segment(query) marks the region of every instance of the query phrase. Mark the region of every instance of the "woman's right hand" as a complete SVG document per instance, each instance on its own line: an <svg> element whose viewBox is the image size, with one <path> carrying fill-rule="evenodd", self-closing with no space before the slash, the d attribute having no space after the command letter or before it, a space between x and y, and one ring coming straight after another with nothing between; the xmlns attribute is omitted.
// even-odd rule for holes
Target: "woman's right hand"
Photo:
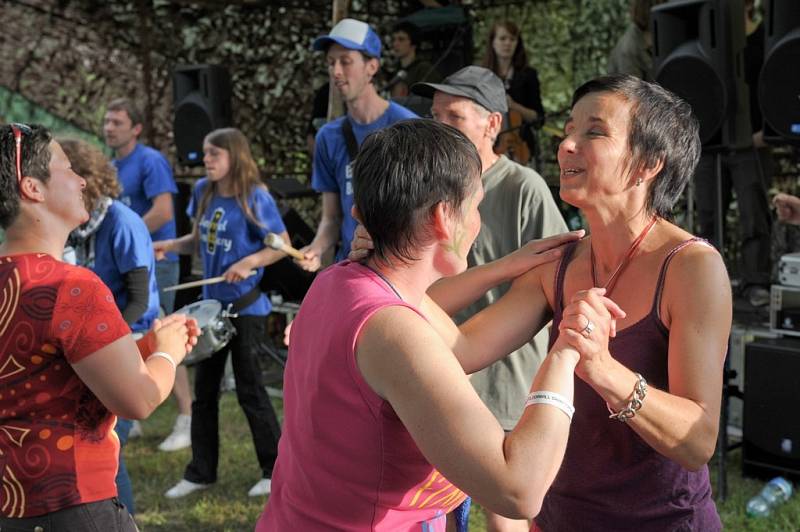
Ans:
<svg viewBox="0 0 800 532"><path fill-rule="evenodd" d="M196 343L200 332L196 320L181 314L173 314L161 320L156 319L150 332L151 337L149 344L153 346L153 352L158 351L164 352L170 355L176 364L180 364L186 355Z"/></svg>
<svg viewBox="0 0 800 532"><path fill-rule="evenodd" d="M374 247L373 242L371 237L363 225L360 222L356 227L351 243L351 250L348 256L348 259L353 262L359 262L367 258L372 252Z"/></svg>
<svg viewBox="0 0 800 532"><path fill-rule="evenodd" d="M584 229L580 229L536 240L532 240L525 244L515 251L499 260L504 261L509 280L515 278L542 264L557 260L561 257L564 244L583 238L585 234Z"/></svg>
<svg viewBox="0 0 800 532"><path fill-rule="evenodd" d="M171 238L166 240L157 241L153 242L153 247L156 261L161 260L165 258L167 252L172 251L172 246L174 242Z"/></svg>

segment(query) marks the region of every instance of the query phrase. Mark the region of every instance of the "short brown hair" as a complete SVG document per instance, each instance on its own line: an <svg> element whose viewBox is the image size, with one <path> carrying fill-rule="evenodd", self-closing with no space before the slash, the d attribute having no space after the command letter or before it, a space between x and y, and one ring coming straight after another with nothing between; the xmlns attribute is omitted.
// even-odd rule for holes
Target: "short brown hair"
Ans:
<svg viewBox="0 0 800 532"><path fill-rule="evenodd" d="M87 211L91 212L95 207L98 200L103 197L116 198L121 192L121 186L118 181L116 169L107 157L100 149L85 141L71 138L57 140L71 163L73 171L85 179L86 183L83 195Z"/></svg>
<svg viewBox="0 0 800 532"><path fill-rule="evenodd" d="M6 228L11 225L18 215L20 207L20 192L17 179L16 164L16 145L12 126L0 126L0 226ZM40 125L33 124L24 129L21 139L21 168L23 176L35 177L45 183L49 180L50 174L49 166L51 158L51 152L49 148L52 136L48 129Z"/></svg>
<svg viewBox="0 0 800 532"><path fill-rule="evenodd" d="M111 101L107 106L107 111L125 111L128 115L132 123L132 126L143 125L143 116L139 108L135 105L133 101L127 98L119 98Z"/></svg>

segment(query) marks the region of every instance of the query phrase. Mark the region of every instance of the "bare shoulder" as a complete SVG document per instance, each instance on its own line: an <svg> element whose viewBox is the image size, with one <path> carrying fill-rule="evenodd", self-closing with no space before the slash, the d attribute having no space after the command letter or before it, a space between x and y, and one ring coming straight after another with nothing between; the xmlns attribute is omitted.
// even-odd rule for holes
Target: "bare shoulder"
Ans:
<svg viewBox="0 0 800 532"><path fill-rule="evenodd" d="M426 319L409 307L398 305L381 308L365 322L356 340L356 360L363 377L374 391L382 397L387 398L395 391L404 387L407 383L417 381L421 376L436 373L442 364L458 367L455 357L439 335Z"/></svg>
<svg viewBox="0 0 800 532"><path fill-rule="evenodd" d="M704 241L696 241L685 245L673 256L666 273L662 296L662 313L665 325L669 326L672 321L677 315L696 320L729 315L732 307L732 295L729 277L722 256L713 246Z"/></svg>

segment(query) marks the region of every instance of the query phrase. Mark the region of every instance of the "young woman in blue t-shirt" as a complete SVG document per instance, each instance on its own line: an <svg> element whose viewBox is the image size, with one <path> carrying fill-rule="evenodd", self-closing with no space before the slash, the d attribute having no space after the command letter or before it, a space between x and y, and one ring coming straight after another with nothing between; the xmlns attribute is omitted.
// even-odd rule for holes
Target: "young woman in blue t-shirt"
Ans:
<svg viewBox="0 0 800 532"><path fill-rule="evenodd" d="M207 285L203 289L203 298L218 300L224 309L257 289L265 266L280 260L285 254L265 246L263 242L268 233L277 233L288 243L289 238L275 203L261 180L247 140L238 129L226 128L213 131L205 138L203 148L207 176L196 183L187 212L194 221L192 232L173 240L154 242L157 257L171 251L188 255L199 249L206 278L224 276L225 282ZM263 384L255 346L266 334L266 317L271 309L269 299L260 293L252 303L241 309L232 321L237 332L230 344L237 397L250 425L262 476L249 492L252 497L269 494L272 470L276 457L280 426ZM192 405L191 437L192 443L192 460L185 470L184 478L164 494L169 498L178 498L207 487L216 481L219 450L218 421L219 392L228 352L226 347L195 365L195 399Z"/></svg>

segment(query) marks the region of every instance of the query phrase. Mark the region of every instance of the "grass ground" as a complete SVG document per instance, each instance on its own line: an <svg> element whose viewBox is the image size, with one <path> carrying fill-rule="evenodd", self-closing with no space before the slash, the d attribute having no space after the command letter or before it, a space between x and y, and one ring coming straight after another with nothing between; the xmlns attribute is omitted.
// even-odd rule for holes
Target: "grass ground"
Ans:
<svg viewBox="0 0 800 532"><path fill-rule="evenodd" d="M266 501L247 497L247 491L260 477L247 423L233 393L224 393L221 402L221 449L218 482L210 488L177 501L164 499L163 493L182 477L183 470L190 457L190 450L167 453L159 452L156 446L170 432L175 413L173 403L167 402L144 423L145 437L131 440L125 452L133 483L138 512L136 518L142 532L233 532L252 531ZM762 480L741 478L740 453L736 451L729 454L728 497L723 503L717 503L726 531L787 532L800 530L800 495L795 496L767 519L750 519L743 513L747 500L758 492L763 484ZM470 532L483 532L486 528L481 514L472 510ZM716 468L712 467L712 486L716 487ZM275 402L277 410L281 410L281 402L278 398Z"/></svg>

